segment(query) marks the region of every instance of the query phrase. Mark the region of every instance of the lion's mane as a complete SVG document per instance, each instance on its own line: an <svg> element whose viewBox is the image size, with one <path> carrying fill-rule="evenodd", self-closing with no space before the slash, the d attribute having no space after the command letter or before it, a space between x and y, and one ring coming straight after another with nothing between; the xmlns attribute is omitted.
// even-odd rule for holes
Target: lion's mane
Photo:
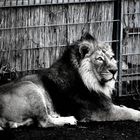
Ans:
<svg viewBox="0 0 140 140"><path fill-rule="evenodd" d="M86 53L86 50L82 50L82 54L79 50L80 46L79 43L81 40L69 46L68 47L61 58L54 63L49 69L43 71L42 69L40 73L39 74L40 78L43 83L44 86L48 92L52 100L55 109L60 115L65 116L70 115L74 116L79 120L81 120L90 116L90 113L94 111L103 110L108 110L110 106L111 100L110 96L110 92L112 92L113 87L109 87L107 83L107 85L101 85L97 82L94 82L97 80L92 71L90 70L89 65L90 61L88 59L84 58L84 53ZM90 42L91 37L87 35L84 39Z"/></svg>

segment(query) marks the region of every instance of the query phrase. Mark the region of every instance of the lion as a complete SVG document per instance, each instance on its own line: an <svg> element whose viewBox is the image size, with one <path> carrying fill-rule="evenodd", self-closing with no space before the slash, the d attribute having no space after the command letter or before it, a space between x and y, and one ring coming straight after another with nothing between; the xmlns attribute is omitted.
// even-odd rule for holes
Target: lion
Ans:
<svg viewBox="0 0 140 140"><path fill-rule="evenodd" d="M25 76L17 80L7 84L0 87L0 124L1 128L5 128L7 125L11 128L13 128L25 125L30 125L36 121L39 127L43 127L62 126L66 124L76 125L78 120L79 122L102 121L110 121L127 120L140 121L140 111L130 108L123 106L114 105L111 99L112 94L115 89L115 83L117 75L117 61L115 60L113 51L111 47L107 44L99 41L89 33L85 33L79 40L69 45L61 57L49 68L41 69L35 74Z"/></svg>

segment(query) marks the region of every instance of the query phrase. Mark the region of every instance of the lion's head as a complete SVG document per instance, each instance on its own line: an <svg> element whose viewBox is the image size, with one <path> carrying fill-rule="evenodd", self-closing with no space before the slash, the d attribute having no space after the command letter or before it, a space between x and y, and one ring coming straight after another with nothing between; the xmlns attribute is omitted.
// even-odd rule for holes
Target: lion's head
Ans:
<svg viewBox="0 0 140 140"><path fill-rule="evenodd" d="M97 41L94 37L87 33L78 41L79 54L80 52L81 56L81 60L79 64L79 72L85 85L87 86L89 90L93 90L99 93L103 93L109 97L110 97L111 94L113 89L114 89L117 70L117 62L114 58L114 54L111 47L105 43Z"/></svg>

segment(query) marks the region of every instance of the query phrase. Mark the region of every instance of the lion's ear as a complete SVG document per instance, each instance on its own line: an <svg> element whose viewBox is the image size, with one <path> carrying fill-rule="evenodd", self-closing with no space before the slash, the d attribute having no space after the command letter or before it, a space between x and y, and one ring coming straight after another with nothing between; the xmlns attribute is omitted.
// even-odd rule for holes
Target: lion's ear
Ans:
<svg viewBox="0 0 140 140"><path fill-rule="evenodd" d="M89 47L85 46L80 46L79 51L81 55L82 58L86 57L85 56L89 51Z"/></svg>
<svg viewBox="0 0 140 140"><path fill-rule="evenodd" d="M96 40L95 37L93 37L90 33L86 32L81 36L81 39L79 40L90 40L95 41Z"/></svg>

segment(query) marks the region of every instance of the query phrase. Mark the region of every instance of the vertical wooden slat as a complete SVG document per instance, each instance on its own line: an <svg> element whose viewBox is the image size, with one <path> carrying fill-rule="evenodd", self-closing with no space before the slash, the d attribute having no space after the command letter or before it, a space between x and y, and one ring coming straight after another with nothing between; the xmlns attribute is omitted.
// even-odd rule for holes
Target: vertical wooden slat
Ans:
<svg viewBox="0 0 140 140"><path fill-rule="evenodd" d="M28 46L28 50L26 51L27 53L27 59L26 57L27 61L26 59L27 63L27 69L30 70L31 70L31 64L32 66L31 59L31 48L30 50L31 46L31 41L30 40L31 36L30 38L32 31L29 27L31 23L31 18L30 20L31 12L31 8L28 8L27 21L28 19L26 31L27 36L26 40L27 39L28 44L27 44ZM29 1L28 2L29 4Z"/></svg>
<svg viewBox="0 0 140 140"><path fill-rule="evenodd" d="M2 66L5 60L4 59L4 54L3 56L4 53L3 52L5 44L5 31L2 30L1 37L1 45L0 49L2 50L0 54L0 62L1 66ZM6 10L3 10L2 12L2 16L1 19L2 17L1 22L1 28L5 28L6 24L5 26L6 20L5 16L6 18Z"/></svg>
<svg viewBox="0 0 140 140"><path fill-rule="evenodd" d="M39 33L40 31L39 42L39 47L46 47L45 46L45 27L40 27ZM43 25L44 25L45 21L45 11L44 7L40 7L39 17L40 19L40 23L38 24ZM39 67L44 67L44 63L45 64L43 59L44 55L44 48L43 49L39 49Z"/></svg>
<svg viewBox="0 0 140 140"><path fill-rule="evenodd" d="M28 37L30 44L30 62L31 66L30 66L33 71L34 68L34 53L32 49L34 47L34 43L32 41L34 34L34 29L32 28L30 28L30 31ZM34 20L34 8L30 8L30 16L29 20L30 22L29 26L33 26Z"/></svg>
<svg viewBox="0 0 140 140"><path fill-rule="evenodd" d="M8 55L7 54L8 58L8 62L10 62L10 65L11 69L16 69L16 55L15 51L10 51L13 50L14 50L16 46L16 38L17 40L16 36L17 38L16 33L17 30L9 30L9 34L7 36L11 37L10 38L9 44L8 45L9 47L7 51ZM8 9L10 10L10 21L9 22L10 26L8 27L12 28L16 26L16 15L15 17L16 13L16 10L12 9Z"/></svg>
<svg viewBox="0 0 140 140"><path fill-rule="evenodd" d="M36 41L37 44L34 43L34 47L39 48L34 50L35 52L35 59L34 57L35 61L35 66L34 66L36 70L39 66L39 54L40 48L39 50L40 45L39 47L40 41L40 37L39 39L40 35L40 28L34 28L34 35L33 39L35 43ZM34 25L39 25L40 24L40 20L39 7L37 7L34 11Z"/></svg>
<svg viewBox="0 0 140 140"><path fill-rule="evenodd" d="M24 51L22 51L24 55L23 60L23 69L24 71L28 70L28 59L27 61L28 55L28 38L27 40L28 32L28 28L23 28L25 29L22 29L23 36L21 37L23 38L22 41L22 50ZM22 19L23 25L21 26L27 27L28 25L28 18L29 8L24 8L23 10Z"/></svg>
<svg viewBox="0 0 140 140"><path fill-rule="evenodd" d="M23 58L24 60L23 56L24 57L22 53L23 41L23 36L24 34L22 29L18 29L17 34L18 37L17 44L15 47L16 51L17 49L16 54L17 58L15 59L17 60L16 63L17 70L20 71L24 70L24 66L23 62L24 64ZM23 25L23 9L22 8L18 8L17 11L17 25L16 23L17 27L22 27Z"/></svg>

